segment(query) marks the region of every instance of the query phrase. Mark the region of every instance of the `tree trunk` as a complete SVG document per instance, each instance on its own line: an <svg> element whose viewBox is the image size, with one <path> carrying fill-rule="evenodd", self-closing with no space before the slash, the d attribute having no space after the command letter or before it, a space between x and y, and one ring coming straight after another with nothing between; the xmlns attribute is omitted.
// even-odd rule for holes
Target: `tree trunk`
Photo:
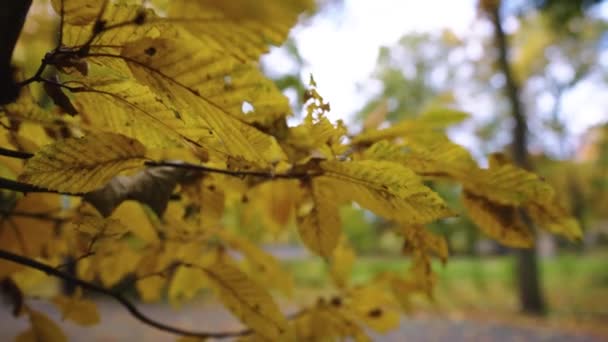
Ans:
<svg viewBox="0 0 608 342"><path fill-rule="evenodd" d="M4 0L0 2L0 105L13 102L17 97L19 93L19 88L14 78L11 61L14 48L23 26L28 11L33 0Z"/></svg>
<svg viewBox="0 0 608 342"><path fill-rule="evenodd" d="M497 1L494 6L489 6L485 8L490 16L494 29L494 35L495 43L498 49L498 64L505 77L506 85L506 91L511 107L511 112L514 122L512 137L512 155L516 164L530 171L532 167L527 150L527 125L519 94L519 87L513 77L508 59L508 43L501 23L500 8L500 1ZM526 313L539 315L545 313L545 305L541 289L536 251L536 247L529 249L519 250L515 253L517 258L516 269L516 275L518 284L519 298L521 310ZM532 223L524 211L519 212L523 217L523 221L533 230Z"/></svg>

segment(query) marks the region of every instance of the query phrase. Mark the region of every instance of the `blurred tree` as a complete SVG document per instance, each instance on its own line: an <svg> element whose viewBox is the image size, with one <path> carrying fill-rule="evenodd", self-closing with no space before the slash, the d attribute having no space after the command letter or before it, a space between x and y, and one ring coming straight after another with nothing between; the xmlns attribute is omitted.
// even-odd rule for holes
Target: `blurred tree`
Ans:
<svg viewBox="0 0 608 342"><path fill-rule="evenodd" d="M597 41L602 34L597 25L583 24L580 18L584 13L583 1L537 1L534 6L540 12L523 13L520 19L522 26L515 41L514 46L519 48L515 58L511 60L510 43L503 26L504 9L509 3L495 0L482 0L479 4L481 11L486 14L493 26L493 39L497 53L497 69L504 77L504 90L509 101L511 116L514 123L512 133L512 155L516 163L528 169L533 167L528 151L528 132L529 120L526 116L527 112L523 103L523 90L527 85L532 88L532 80L541 78L544 84L540 89L552 89L554 104L546 124L558 137L563 154L565 137L565 124L559 119L561 98L565 90L573 86L590 74L596 64L594 56ZM518 252L517 273L521 309L528 313L540 314L546 311L540 285L535 250L523 250ZM555 69L561 67L571 73L561 77ZM529 101L533 112L537 101ZM532 92L532 98L537 99L538 93ZM573 190L572 195L578 196L577 192ZM517 46L517 37L521 45Z"/></svg>

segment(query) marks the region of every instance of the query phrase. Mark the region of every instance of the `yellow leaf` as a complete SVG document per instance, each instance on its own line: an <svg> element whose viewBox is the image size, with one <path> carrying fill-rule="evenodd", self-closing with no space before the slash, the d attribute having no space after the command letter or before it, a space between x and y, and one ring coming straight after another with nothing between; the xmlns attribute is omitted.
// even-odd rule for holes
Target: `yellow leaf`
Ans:
<svg viewBox="0 0 608 342"><path fill-rule="evenodd" d="M554 201L542 203L531 203L524 207L528 213L529 213L532 219L539 227L552 233L561 235L573 241L582 239L582 230L577 220L572 216L555 200Z"/></svg>
<svg viewBox="0 0 608 342"><path fill-rule="evenodd" d="M405 226L400 229L400 233L404 236L405 240L404 248L404 252L409 252L408 254L415 252L432 253L438 256L444 263L447 261L449 254L447 241L444 236L436 234L421 226Z"/></svg>
<svg viewBox="0 0 608 342"><path fill-rule="evenodd" d="M183 25L196 36L203 37L210 37L225 51L241 60L257 60L259 56L268 51L269 44L280 45L286 39L289 29L294 25L299 14L314 7L314 2L310 0L271 0L262 2L249 0L218 1L208 0L174 0L170 2L169 13L169 20L182 19Z"/></svg>
<svg viewBox="0 0 608 342"><path fill-rule="evenodd" d="M226 230L218 230L217 235L229 246L244 254L248 267L250 275L261 284L264 283L283 292L284 295L290 296L293 290L293 280L290 273L283 269L279 261L272 255L266 252L261 248L247 239L241 237Z"/></svg>
<svg viewBox="0 0 608 342"><path fill-rule="evenodd" d="M21 342L37 342L41 341L56 342L68 341L62 330L51 320L47 316L41 312L30 309L28 309L31 327L29 329L17 336L16 341Z"/></svg>
<svg viewBox="0 0 608 342"><path fill-rule="evenodd" d="M194 268L185 266L179 266L172 277L168 290L168 296L172 305L177 305L181 302L192 299L201 289L208 287L208 282L204 271L198 268Z"/></svg>
<svg viewBox="0 0 608 342"><path fill-rule="evenodd" d="M259 218L266 229L277 235L285 230L296 212L296 205L300 200L302 192L298 180L274 180L271 182L264 182L250 189L246 194L248 200L247 204L243 210L243 215L247 218Z"/></svg>
<svg viewBox="0 0 608 342"><path fill-rule="evenodd" d="M333 190L320 182L318 178L313 178L310 192L304 198L298 210L297 217L298 230L300 237L305 245L314 252L328 259L337 245L341 234L341 225L339 213Z"/></svg>
<svg viewBox="0 0 608 342"><path fill-rule="evenodd" d="M80 193L94 190L107 182L114 176L123 171L138 167L143 164L145 151L144 147L137 141L116 133L97 133L88 135L82 138L70 138L59 141L51 145L46 146L26 162L24 172L18 177L21 181L49 189L73 193Z"/></svg>
<svg viewBox="0 0 608 342"><path fill-rule="evenodd" d="M469 192L488 199L499 204L510 205L518 205L533 201L535 202L542 203L554 197L554 191L549 184L545 182L537 175L507 162L499 164L493 162L488 169L481 169L469 173L468 177L462 179L463 187Z"/></svg>
<svg viewBox="0 0 608 342"><path fill-rule="evenodd" d="M147 81L134 65L144 66L149 71L154 70L158 73L191 90L208 102L222 108L223 111L249 123L259 123L265 126L269 125L278 119L282 119L291 112L288 100L271 80L263 75L255 63L244 63L227 55L222 51L211 48L208 43L200 41L200 37L195 37L185 32L180 32L176 37L145 39L129 44L122 50L121 55L126 57L136 76L145 83ZM149 83L153 88L158 89L158 83ZM243 107L246 102L249 109Z"/></svg>
<svg viewBox="0 0 608 342"><path fill-rule="evenodd" d="M13 211L32 216L22 216L18 215L10 216L4 216L0 218L0 248L4 250L34 258L40 256L54 235L54 222L33 217L37 215L45 215L49 213L59 212L60 206L58 195L38 193L30 193L17 200ZM21 268L19 265L8 261L0 260L0 279Z"/></svg>
<svg viewBox="0 0 608 342"><path fill-rule="evenodd" d="M331 257L330 272L331 276L335 283L340 288L345 288L349 282L350 277L356 256L354 251L348 242L347 238L343 235L340 242L334 250Z"/></svg>
<svg viewBox="0 0 608 342"><path fill-rule="evenodd" d="M140 26L132 23L137 17L151 18L155 18L154 12L150 9L143 9L141 6L130 4L126 2L109 2L105 8L100 18L106 28L110 26L117 26L112 29L103 31L95 36L91 43L91 52L102 52L106 53L120 51L120 47L128 42L147 37L154 37L159 35L162 31L171 29L169 24L161 22L157 20L145 20ZM79 47L90 39L92 34L95 23L92 21L83 24L70 23L69 21L64 24L63 37L63 42L66 47ZM80 6L81 0L68 0L80 15L85 14L82 12L89 12L87 6ZM86 3L93 3L98 7L102 4L93 0L85 0ZM97 18L98 12L94 14Z"/></svg>
<svg viewBox="0 0 608 342"><path fill-rule="evenodd" d="M442 199L435 192L423 185L420 179L412 170L393 162L369 160L347 162L333 161L322 162L321 167L324 171L323 176L317 178L327 187L331 188L341 200L351 200L383 217L403 223L414 224L419 224L431 222L437 219L454 215Z"/></svg>
<svg viewBox="0 0 608 342"><path fill-rule="evenodd" d="M118 220L110 218L104 218L88 215L84 215L84 216L76 218L73 223L73 229L94 238L102 238L119 239L129 231L129 228L125 226Z"/></svg>
<svg viewBox="0 0 608 342"><path fill-rule="evenodd" d="M141 299L145 302L152 302L160 300L162 295L162 291L165 287L167 283L166 277L155 275L153 276L147 276L142 279L138 279L136 282L136 287Z"/></svg>
<svg viewBox="0 0 608 342"><path fill-rule="evenodd" d="M95 324L99 323L100 319L96 303L90 300L79 298L67 297L59 294L58 296L54 297L52 301L61 311L62 319L68 319L80 325L85 326L95 325Z"/></svg>
<svg viewBox="0 0 608 342"><path fill-rule="evenodd" d="M150 220L143 207L138 203L134 201L125 201L118 206L112 213L111 217L120 221L126 223L128 230L147 243L153 243L158 241L158 236Z"/></svg>
<svg viewBox="0 0 608 342"><path fill-rule="evenodd" d="M363 159L383 160L396 162L408 167L418 174L425 177L441 177L456 180L460 180L468 176L471 171L479 169L477 165L470 155L468 151L461 146L453 143L446 137L436 137L433 141L420 143L415 139L408 140L403 146L384 140L376 143L363 152Z"/></svg>
<svg viewBox="0 0 608 342"><path fill-rule="evenodd" d="M534 238L532 234L521 217L520 210L516 207L502 204L494 202L486 198L478 196L467 191L463 191L462 197L462 201L469 214L470 218L476 223L482 232L501 243L511 247L525 248L533 246Z"/></svg>
<svg viewBox="0 0 608 342"><path fill-rule="evenodd" d="M216 292L226 307L246 325L265 338L273 341L280 340L281 337L288 333L288 326L287 321L270 295L264 288L252 280L235 266L229 264L225 261L219 261L203 268L208 278L210 285Z"/></svg>
<svg viewBox="0 0 608 342"><path fill-rule="evenodd" d="M382 287L375 285L368 286L360 286L348 291L346 305L346 310L352 310L357 317L372 329L384 333L399 327L401 315L397 307L395 306L394 297Z"/></svg>
<svg viewBox="0 0 608 342"><path fill-rule="evenodd" d="M142 256L131 248L126 242L113 240L103 240L95 244L94 253L96 254L89 258L91 267L97 271L103 284L108 287L115 285L124 277L128 274L135 271L138 264Z"/></svg>
<svg viewBox="0 0 608 342"><path fill-rule="evenodd" d="M278 92L267 94L275 86L267 85L268 91L251 90L250 81L263 87L267 80L258 73L251 81L235 79L238 75L231 76L232 69L244 67L207 47L194 37L184 32L179 32L176 37L169 37L165 39L146 39L126 46L122 53L137 80L157 91L157 96L174 105L177 114L186 127L183 135L213 152L218 153L224 158L228 156L257 164L262 167L286 158L273 137L262 132L247 123L241 115L237 116L244 101L259 101L266 103L283 95Z"/></svg>
<svg viewBox="0 0 608 342"><path fill-rule="evenodd" d="M24 295L30 297L49 298L61 291L61 283L57 278L52 277L41 271L30 268L25 268L12 274L10 277ZM53 263L47 260L39 259L38 261L52 265Z"/></svg>
<svg viewBox="0 0 608 342"><path fill-rule="evenodd" d="M376 130L376 129L363 132L352 139L352 143L359 144L374 143L385 139L389 140L400 137L406 137L412 135L428 135L440 131L453 124L461 122L469 116L468 114L457 110L442 108L430 110L413 119L404 120L384 129Z"/></svg>
<svg viewBox="0 0 608 342"><path fill-rule="evenodd" d="M79 82L86 84L89 90L78 92L74 95L77 105L80 109L80 116L93 127L111 130L142 142L145 146L154 147L175 147L189 139L185 136L190 130L180 118L178 112L166 101L159 96L148 87L131 79L115 78L105 76L100 78L90 77L78 79Z"/></svg>
<svg viewBox="0 0 608 342"><path fill-rule="evenodd" d="M51 0L51 3L55 12L59 15L63 14L65 22L74 25L85 25L95 20L102 8L102 2L94 0ZM62 5L63 7L63 13L62 10Z"/></svg>
<svg viewBox="0 0 608 342"><path fill-rule="evenodd" d="M296 333L298 340L307 341L331 341L342 340L349 337L358 342L371 341L362 328L356 321L352 314L347 311L322 302L308 311L296 320Z"/></svg>

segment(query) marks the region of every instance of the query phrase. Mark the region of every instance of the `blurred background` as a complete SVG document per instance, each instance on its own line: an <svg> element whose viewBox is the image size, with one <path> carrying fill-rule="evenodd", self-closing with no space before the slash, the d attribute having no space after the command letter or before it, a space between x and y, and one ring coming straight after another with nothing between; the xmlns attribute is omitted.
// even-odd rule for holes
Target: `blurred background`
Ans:
<svg viewBox="0 0 608 342"><path fill-rule="evenodd" d="M608 319L608 90L608 0L510 0L496 1L462 0L393 1L387 0L365 1L329 0L321 2L317 13L306 19L294 31L286 46L275 49L263 59L263 68L282 87L296 109L310 73L314 75L319 91L331 104L330 118L344 120L352 133L413 117L434 107L450 107L470 113L471 118L448 132L451 139L467 147L481 165L486 165L487 154L499 151L510 152L517 143L514 134L514 100L527 125L527 164L556 188L564 204L580 222L585 235L581 243L571 243L541 233L538 238L536 255L522 257L485 238L465 216L436 223L430 228L448 238L451 258L446 266L436 265L439 278L435 302L419 305L421 312L443 313L454 317L499 318L519 323L531 317L522 313L545 312L543 323L602 330ZM382 270L399 270L406 261L399 254L401 240L389 229L390 225L366 211L353 207L342 210L344 228L362 258L352 273L355 280L369 279ZM533 278L543 310L528 308L521 303L518 284L530 279L518 279L517 269L532 263ZM293 260L296 282L314 287L324 283L324 270L321 261ZM459 189L454 185L438 183L433 186L457 208Z"/></svg>
<svg viewBox="0 0 608 342"><path fill-rule="evenodd" d="M481 165L486 165L488 153L512 150L516 144L514 104L527 126L526 163L556 188L565 206L578 218L585 235L580 243L571 243L542 233L538 236L537 253L524 257L489 240L465 216L434 223L430 228L448 239L451 257L446 265L434 264L438 277L434 301L419 299L400 332L387 336L385 340L474 340L552 339L596 341L608 338L608 178L608 1L594 0L417 0L319 0L318 9L301 20L284 46L273 50L262 59L262 68L288 96L296 114L291 120L292 125L302 120L302 96L312 73L320 93L331 105L330 120L343 120L353 134L370 127L382 127L417 115L435 107L448 107L471 113L470 119L448 131L450 138L468 149ZM293 220L286 216L283 227L261 228L276 224L256 215L256 207L248 211L227 213L227 224L242 223L248 234L265 241L265 248L280 259L293 275L297 291L291 298L280 299L287 309L332 292L326 264L319 258L311 257L298 240ZM402 239L391 230L391 224L355 206L341 208L343 227L359 257L351 276L354 283L365 281L388 269L402 273L409 260L401 255ZM193 303L181 306L179 311L165 303L141 305L153 316L186 327L233 327L238 325L204 293ZM171 340L168 336L139 324L114 302L101 302L102 324L87 331L71 325L68 333L77 339L92 330L104 342L130 339ZM528 262L536 277L532 277L543 307L544 316L528 316L521 304L516 268ZM45 9L33 9L35 20L26 24L24 35L33 49L48 50L53 41L36 26L51 24ZM449 183L435 183L433 187L455 208L459 208L459 187ZM22 49L15 53L35 69L40 56L31 57ZM266 205L280 207L287 194L271 194ZM10 336L27 326L27 322L19 322L4 333ZM9 313L0 310L0 319L7 322ZM506 325L512 335L500 329Z"/></svg>

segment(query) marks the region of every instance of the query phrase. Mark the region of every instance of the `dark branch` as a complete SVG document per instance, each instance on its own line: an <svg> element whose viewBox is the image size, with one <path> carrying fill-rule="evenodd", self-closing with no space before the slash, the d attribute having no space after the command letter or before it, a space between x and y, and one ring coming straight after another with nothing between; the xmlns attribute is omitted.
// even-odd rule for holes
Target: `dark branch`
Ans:
<svg viewBox="0 0 608 342"><path fill-rule="evenodd" d="M14 158L23 159L28 159L32 157L34 155L31 153L13 150L11 150L0 147L0 155L3 156Z"/></svg>
<svg viewBox="0 0 608 342"><path fill-rule="evenodd" d="M84 193L67 193L54 190L47 189L39 187L33 185L12 180L0 176L0 189L15 191L25 193L52 193L65 195L76 196L84 196Z"/></svg>
<svg viewBox="0 0 608 342"><path fill-rule="evenodd" d="M25 217L32 218L45 221L51 221L57 223L61 223L70 220L65 218L49 215L48 213L40 212L27 212L4 210L0 210L0 215L5 216L3 217L12 216Z"/></svg>
<svg viewBox="0 0 608 342"><path fill-rule="evenodd" d="M143 313L132 303L121 294L92 283L85 281L53 267L23 256L0 249L0 259L6 260L44 272L48 275L60 278L77 285L84 289L105 295L113 298L126 308L133 317L144 323L157 329L182 336L189 336L203 338L229 338L247 335L253 333L250 329L232 332L198 332L185 330L156 321L150 318Z"/></svg>
<svg viewBox="0 0 608 342"><path fill-rule="evenodd" d="M161 161L147 161L144 165L154 167L163 166L167 166L184 169L195 171L214 173L222 174L235 177L241 177L250 176L268 179L304 179L310 177L320 175L317 173L297 172L283 173L275 174L269 171L258 171L236 170L230 170L214 168L201 165L177 162Z"/></svg>

